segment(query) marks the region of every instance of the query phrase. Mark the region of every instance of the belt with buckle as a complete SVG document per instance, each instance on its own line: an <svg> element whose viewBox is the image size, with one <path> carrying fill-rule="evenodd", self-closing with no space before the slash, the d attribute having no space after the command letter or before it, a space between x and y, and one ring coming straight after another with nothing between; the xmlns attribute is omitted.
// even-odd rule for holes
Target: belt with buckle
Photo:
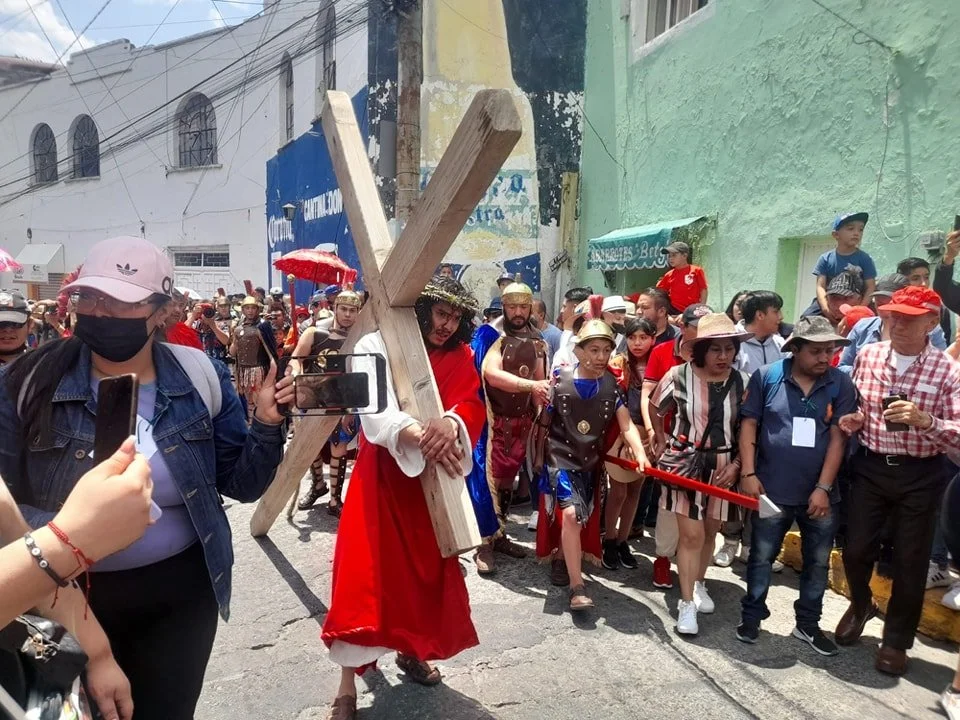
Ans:
<svg viewBox="0 0 960 720"><path fill-rule="evenodd" d="M914 464L932 461L941 459L940 455L927 456L921 457L917 456L879 453L861 445L860 450L862 456L876 458L881 460L887 465L893 467L910 464Z"/></svg>

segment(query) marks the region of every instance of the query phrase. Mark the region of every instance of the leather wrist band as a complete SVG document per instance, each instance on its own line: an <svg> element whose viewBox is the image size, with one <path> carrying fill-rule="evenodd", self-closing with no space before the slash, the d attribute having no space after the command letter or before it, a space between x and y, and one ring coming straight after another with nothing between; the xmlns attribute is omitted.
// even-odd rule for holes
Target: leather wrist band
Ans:
<svg viewBox="0 0 960 720"><path fill-rule="evenodd" d="M42 551L30 533L24 534L24 541L31 556L41 569L60 587L67 587L69 582L56 573L44 557Z"/></svg>
<svg viewBox="0 0 960 720"><path fill-rule="evenodd" d="M752 477L756 477L756 473L755 472L752 472L748 473L742 473L741 476L743 478Z"/></svg>

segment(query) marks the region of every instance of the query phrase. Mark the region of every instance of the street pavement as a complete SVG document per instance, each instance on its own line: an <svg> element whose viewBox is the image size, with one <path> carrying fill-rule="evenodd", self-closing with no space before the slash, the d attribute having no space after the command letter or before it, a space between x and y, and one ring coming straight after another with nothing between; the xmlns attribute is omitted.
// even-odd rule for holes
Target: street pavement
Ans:
<svg viewBox="0 0 960 720"><path fill-rule="evenodd" d="M566 590L550 586L547 568L528 560L498 559L498 572L492 579L480 579L470 561L464 564L480 645L440 664L445 682L429 689L407 681L390 655L358 681L361 720L531 720L673 718L708 720L743 718L942 718L936 698L951 679L957 659L957 647L919 637L912 652L908 674L899 680L876 673L872 665L882 629L881 620L870 621L861 643L827 659L790 636L798 574L789 568L775 578L767 600L773 616L764 623L758 645L745 645L734 638L744 586L744 565L708 570L708 588L718 607L714 615L700 616L700 635L689 640L673 632L679 590L658 591L651 585L653 541L647 538L631 542L641 561L639 570L593 571L587 589L598 606L577 619L568 611ZM196 717L200 720L319 720L326 717L339 682L339 669L330 662L318 635L328 606L336 523L322 501L314 511L298 512L290 525L282 515L266 539L253 540L247 527L254 505L227 504L236 553L231 620L220 627ZM846 599L827 591L822 628L831 631L847 606ZM515 523L511 534L532 548L533 534ZM525 522L529 508L520 508L513 519Z"/></svg>

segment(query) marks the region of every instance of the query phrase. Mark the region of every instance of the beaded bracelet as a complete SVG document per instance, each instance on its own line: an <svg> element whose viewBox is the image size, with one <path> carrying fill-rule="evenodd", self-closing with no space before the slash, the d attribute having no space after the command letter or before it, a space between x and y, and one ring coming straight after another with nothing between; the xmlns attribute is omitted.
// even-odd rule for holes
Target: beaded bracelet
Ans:
<svg viewBox="0 0 960 720"><path fill-rule="evenodd" d="M31 556L42 570L60 587L67 587L70 583L63 578L52 568L50 564L44 557L41 549L29 532L24 535L24 541Z"/></svg>

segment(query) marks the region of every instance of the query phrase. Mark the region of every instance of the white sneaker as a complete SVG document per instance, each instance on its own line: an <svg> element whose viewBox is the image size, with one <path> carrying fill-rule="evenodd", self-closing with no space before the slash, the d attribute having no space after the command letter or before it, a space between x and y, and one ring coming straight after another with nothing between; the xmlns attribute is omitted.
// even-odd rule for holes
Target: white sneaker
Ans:
<svg viewBox="0 0 960 720"><path fill-rule="evenodd" d="M739 551L735 554L735 559L745 564L749 561L748 560L750 549L750 545L742 544Z"/></svg>
<svg viewBox="0 0 960 720"><path fill-rule="evenodd" d="M526 528L530 531L536 531L538 523L539 514L538 510L534 510L531 514Z"/></svg>
<svg viewBox="0 0 960 720"><path fill-rule="evenodd" d="M960 611L960 581L959 581L952 584L941 600L942 604L950 609Z"/></svg>
<svg viewBox="0 0 960 720"><path fill-rule="evenodd" d="M688 635L695 635L698 633L697 612L696 603L693 601L688 601L680 600L678 604L678 619L676 625L676 631L681 634Z"/></svg>
<svg viewBox="0 0 960 720"><path fill-rule="evenodd" d="M941 570L936 563L931 562L928 569L926 584L926 590L938 587L947 587L951 585L953 581L947 570Z"/></svg>
<svg viewBox="0 0 960 720"><path fill-rule="evenodd" d="M720 550L716 553L713 559L714 564L719 567L730 567L736 554L739 541L733 541L725 540L723 545Z"/></svg>
<svg viewBox="0 0 960 720"><path fill-rule="evenodd" d="M960 720L960 693L953 692L950 685L941 694L939 701L941 706L950 720Z"/></svg>
<svg viewBox="0 0 960 720"><path fill-rule="evenodd" d="M785 566L782 562L778 560L774 560L771 565L771 571L774 573L778 573L782 572Z"/></svg>
<svg viewBox="0 0 960 720"><path fill-rule="evenodd" d="M696 580L693 594L694 602L697 612L705 614L709 614L713 613L715 609L715 605L706 588L704 582Z"/></svg>

